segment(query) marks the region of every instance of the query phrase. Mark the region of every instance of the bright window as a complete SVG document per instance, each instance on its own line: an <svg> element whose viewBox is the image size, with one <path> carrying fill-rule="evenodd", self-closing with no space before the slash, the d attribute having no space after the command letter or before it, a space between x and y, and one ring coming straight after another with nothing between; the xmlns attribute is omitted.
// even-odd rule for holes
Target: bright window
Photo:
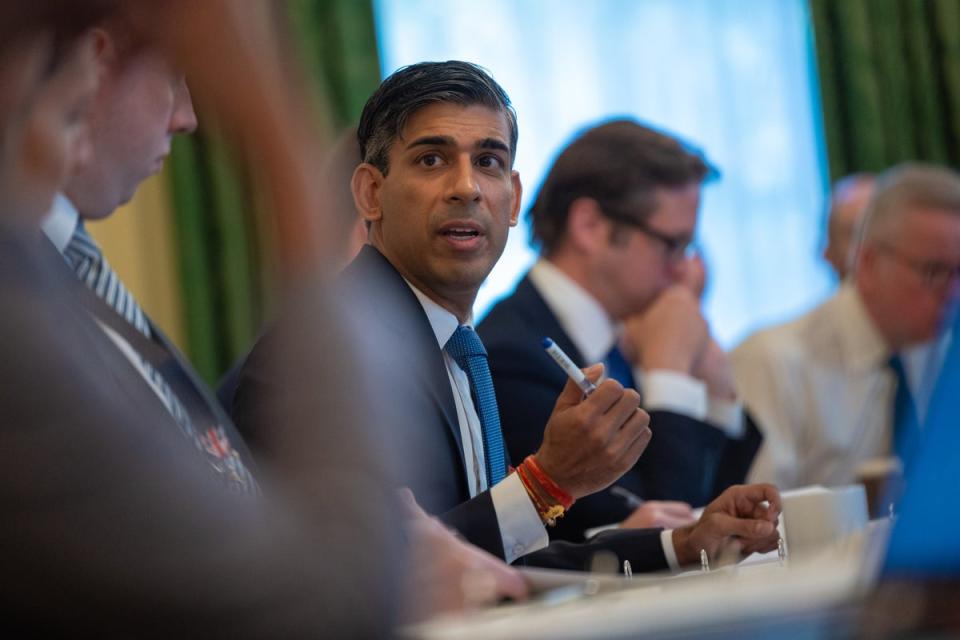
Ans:
<svg viewBox="0 0 960 640"><path fill-rule="evenodd" d="M555 152L579 129L611 116L632 116L677 135L702 150L722 172L722 179L705 188L698 235L711 273L705 310L718 337L728 347L757 327L804 310L827 295L836 283L818 256L822 230L825 175L807 0L483 0L377 0L376 9L384 75L414 61L463 59L486 67L508 92L518 112L520 139L516 166L525 185L524 210L529 205ZM512 232L506 251L477 299L478 319L493 301L507 293L534 260L525 224Z"/></svg>

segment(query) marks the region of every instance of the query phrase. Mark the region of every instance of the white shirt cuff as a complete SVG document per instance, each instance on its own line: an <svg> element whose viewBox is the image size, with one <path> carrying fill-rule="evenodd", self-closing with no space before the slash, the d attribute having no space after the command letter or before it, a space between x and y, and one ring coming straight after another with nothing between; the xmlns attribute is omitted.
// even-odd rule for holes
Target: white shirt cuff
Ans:
<svg viewBox="0 0 960 640"><path fill-rule="evenodd" d="M635 379L641 380L643 407L645 411L663 410L681 414L697 420L704 420L707 414L707 388L704 382L686 374L670 370L656 369L647 371L635 371Z"/></svg>
<svg viewBox="0 0 960 640"><path fill-rule="evenodd" d="M724 432L728 438L737 439L742 438L745 432L745 424L742 403L738 400L726 400L710 396L708 403L706 421Z"/></svg>
<svg viewBox="0 0 960 640"><path fill-rule="evenodd" d="M549 538L545 527L538 513L517 474L513 473L494 486L490 491L500 530L506 562L511 563L518 558L543 548L549 544Z"/></svg>
<svg viewBox="0 0 960 640"><path fill-rule="evenodd" d="M661 542L668 566L671 571L675 573L680 572L681 568L678 561L672 539L673 529L665 529L660 533Z"/></svg>

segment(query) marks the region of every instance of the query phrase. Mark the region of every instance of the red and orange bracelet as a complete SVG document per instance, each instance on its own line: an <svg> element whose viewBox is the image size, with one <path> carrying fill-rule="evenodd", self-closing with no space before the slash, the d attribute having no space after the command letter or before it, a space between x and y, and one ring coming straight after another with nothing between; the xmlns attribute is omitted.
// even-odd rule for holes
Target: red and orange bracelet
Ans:
<svg viewBox="0 0 960 640"><path fill-rule="evenodd" d="M529 455L515 470L518 476L542 520L546 525L555 526L557 518L562 517L575 501L573 497L557 485L540 467L533 455Z"/></svg>

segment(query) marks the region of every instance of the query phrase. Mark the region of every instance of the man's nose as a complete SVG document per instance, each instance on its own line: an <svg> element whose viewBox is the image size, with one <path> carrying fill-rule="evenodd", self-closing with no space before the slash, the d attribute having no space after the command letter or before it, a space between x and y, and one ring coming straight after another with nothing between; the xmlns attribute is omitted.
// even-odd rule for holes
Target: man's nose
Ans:
<svg viewBox="0 0 960 640"><path fill-rule="evenodd" d="M480 198L480 190L478 180L477 182L472 160L465 158L459 158L453 170L452 179L448 195L449 200L464 203L474 201Z"/></svg>
<svg viewBox="0 0 960 640"><path fill-rule="evenodd" d="M174 103L169 128L171 134L192 133L197 128L197 121L192 102L192 99L185 78L181 78L174 90Z"/></svg>

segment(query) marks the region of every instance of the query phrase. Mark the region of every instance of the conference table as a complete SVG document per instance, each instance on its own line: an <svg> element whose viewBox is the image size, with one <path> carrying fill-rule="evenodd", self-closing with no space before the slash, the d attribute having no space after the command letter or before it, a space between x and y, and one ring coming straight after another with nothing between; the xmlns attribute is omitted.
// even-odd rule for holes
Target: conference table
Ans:
<svg viewBox="0 0 960 640"><path fill-rule="evenodd" d="M666 638L691 636L725 638L813 638L851 635L859 620L861 605L873 588L890 527L889 519L872 520L866 527L802 556L773 553L749 558L738 564L681 573L625 576L524 569L536 593L528 602L501 605L495 608L444 617L404 630L404 636L423 639L486 640L601 638Z"/></svg>

